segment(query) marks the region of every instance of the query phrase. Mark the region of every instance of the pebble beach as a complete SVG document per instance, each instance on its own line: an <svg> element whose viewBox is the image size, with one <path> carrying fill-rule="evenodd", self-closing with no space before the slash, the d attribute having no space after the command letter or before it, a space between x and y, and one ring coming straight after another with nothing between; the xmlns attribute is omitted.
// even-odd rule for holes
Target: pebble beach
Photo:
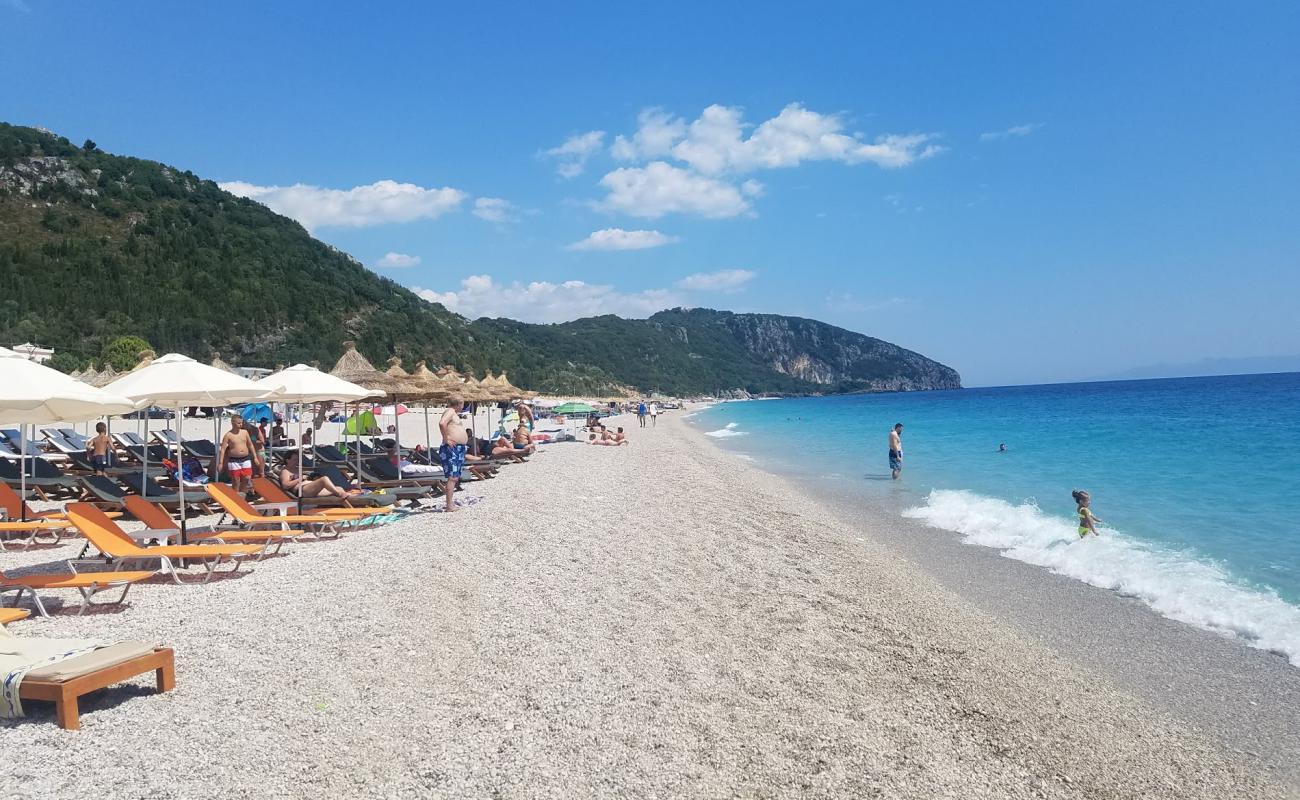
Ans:
<svg viewBox="0 0 1300 800"><path fill-rule="evenodd" d="M423 513L334 541L305 542L207 586L178 586L158 580L133 588L127 607L29 620L8 626L15 636L145 639L176 648L177 690L156 696L143 678L84 699L81 732L59 731L48 706L33 705L26 720L0 722L0 797L108 797L1024 797L1295 797L1295 787L1096 671L1088 670L942 585L874 530L886 520L845 521L810 494L721 451L679 417L669 414L647 431L623 417L632 446L545 445L536 457L464 490L482 500L458 514ZM81 542L0 555L5 570L75 557Z"/></svg>

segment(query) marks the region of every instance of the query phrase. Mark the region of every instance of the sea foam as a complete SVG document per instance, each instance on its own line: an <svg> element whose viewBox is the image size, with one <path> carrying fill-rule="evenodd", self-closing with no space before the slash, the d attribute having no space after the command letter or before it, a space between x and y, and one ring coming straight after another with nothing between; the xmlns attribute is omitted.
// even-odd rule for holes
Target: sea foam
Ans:
<svg viewBox="0 0 1300 800"><path fill-rule="evenodd" d="M1047 568L1060 574L1139 599L1164 616L1224 635L1238 637L1253 646L1285 655L1293 666L1300 666L1300 607L1289 604L1270 591L1253 588L1232 580L1218 565L1194 556L1149 544L1104 527L1100 536L1079 539L1073 522L1045 514L1032 502L1018 505L966 491L933 490L923 506L906 510L903 515L962 535L965 542L997 549L1005 556Z"/></svg>
<svg viewBox="0 0 1300 800"><path fill-rule="evenodd" d="M747 435L745 432L737 430L737 423L730 421L724 428L712 431L706 432L706 435L717 438L723 438Z"/></svg>

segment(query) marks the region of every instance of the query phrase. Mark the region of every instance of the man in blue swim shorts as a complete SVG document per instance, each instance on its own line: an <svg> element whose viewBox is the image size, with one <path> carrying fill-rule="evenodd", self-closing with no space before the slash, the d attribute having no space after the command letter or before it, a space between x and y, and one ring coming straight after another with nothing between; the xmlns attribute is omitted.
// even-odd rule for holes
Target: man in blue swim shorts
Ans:
<svg viewBox="0 0 1300 800"><path fill-rule="evenodd" d="M901 434L903 430L903 423L897 423L891 431L889 435L889 464L892 476L895 480L899 478L903 467L903 455L901 441Z"/></svg>
<svg viewBox="0 0 1300 800"><path fill-rule="evenodd" d="M444 475L446 508L447 512L455 511L454 494L464 467L468 439L466 430L460 419L460 415L465 403L463 397L453 396L439 421L439 429L443 440L438 450L439 459Z"/></svg>

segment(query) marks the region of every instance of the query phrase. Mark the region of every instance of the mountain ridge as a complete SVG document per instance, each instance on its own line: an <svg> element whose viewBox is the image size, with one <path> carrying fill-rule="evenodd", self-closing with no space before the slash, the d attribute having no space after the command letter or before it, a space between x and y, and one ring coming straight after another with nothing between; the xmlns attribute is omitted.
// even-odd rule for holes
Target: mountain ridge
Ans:
<svg viewBox="0 0 1300 800"><path fill-rule="evenodd" d="M160 350L176 350L204 360L218 354L231 363L266 367L302 361L329 365L349 338L377 365L395 354L410 366L419 358L473 373L507 370L515 382L536 390L565 394L604 394L629 389L688 395L721 392L801 394L958 388L961 377L951 368L885 341L810 319L701 309L665 309L641 321L608 315L544 325L501 319L468 320L371 271L350 255L312 237L300 224L184 170L148 160L105 153L89 140L80 147L47 131L0 123L0 342L41 342L63 353L57 365L72 369L97 359L114 337L138 334Z"/></svg>

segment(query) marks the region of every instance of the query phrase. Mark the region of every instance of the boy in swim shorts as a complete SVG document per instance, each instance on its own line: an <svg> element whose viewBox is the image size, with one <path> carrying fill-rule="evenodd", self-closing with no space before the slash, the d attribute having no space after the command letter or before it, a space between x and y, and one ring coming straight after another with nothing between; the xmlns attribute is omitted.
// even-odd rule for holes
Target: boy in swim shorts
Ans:
<svg viewBox="0 0 1300 800"><path fill-rule="evenodd" d="M106 468L110 465L110 456L112 452L112 443L106 432L106 423L100 422L96 424L96 436L87 443L87 450L90 454L90 458L95 475L104 476Z"/></svg>

